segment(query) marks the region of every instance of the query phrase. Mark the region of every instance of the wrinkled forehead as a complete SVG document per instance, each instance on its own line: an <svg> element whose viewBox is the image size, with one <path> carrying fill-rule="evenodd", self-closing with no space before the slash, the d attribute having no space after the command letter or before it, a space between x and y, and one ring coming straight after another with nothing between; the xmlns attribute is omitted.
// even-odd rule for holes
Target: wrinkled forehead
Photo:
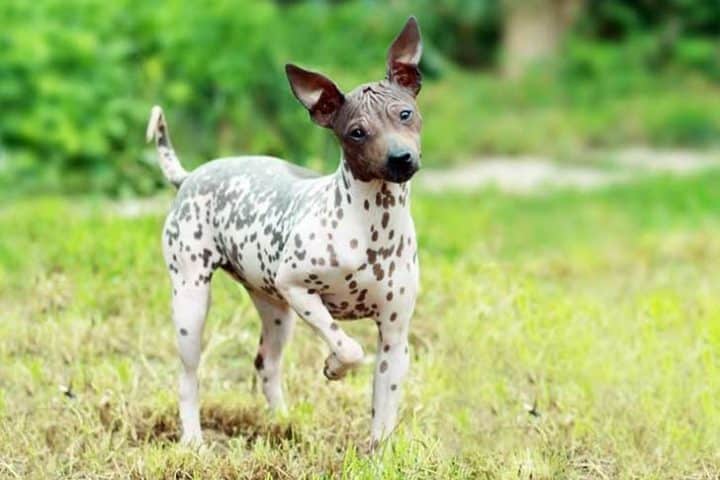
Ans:
<svg viewBox="0 0 720 480"><path fill-rule="evenodd" d="M371 117L375 117L387 112L388 107L397 104L403 104L412 106L416 103L414 97L405 90L385 80L381 81L369 83L361 85L351 91L345 95L345 103L339 114L339 125L359 116Z"/></svg>

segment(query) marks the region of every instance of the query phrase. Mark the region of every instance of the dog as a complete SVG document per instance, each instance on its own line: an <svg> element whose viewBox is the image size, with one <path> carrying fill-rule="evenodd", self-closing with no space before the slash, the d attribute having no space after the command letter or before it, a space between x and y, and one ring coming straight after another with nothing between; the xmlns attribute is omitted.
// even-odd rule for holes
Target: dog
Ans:
<svg viewBox="0 0 720 480"><path fill-rule="evenodd" d="M201 353L201 337L210 301L210 282L216 269L224 270L245 287L262 320L262 331L254 364L271 410L285 411L281 379L281 357L294 325L294 312L319 334L331 351L324 364L324 376L336 381L364 360L362 345L346 334L336 320L373 318L379 330L373 385L370 449L374 449L395 429L402 385L409 367L408 331L419 287L419 270L415 229L410 212L410 180L420 167L422 119L415 100L421 88L420 60L422 45L418 22L411 16L388 50L386 79L360 86L344 95L328 77L287 63L286 72L292 92L317 124L332 131L342 146L341 162L335 174L324 176L273 157L251 156L216 159L188 173L181 165L172 146L164 114L159 105L152 108L146 139L155 141L162 173L179 190L164 224L162 240L163 252L172 285L172 313L182 365L179 381L179 407L182 426L182 443L202 443L199 409L197 371Z"/></svg>

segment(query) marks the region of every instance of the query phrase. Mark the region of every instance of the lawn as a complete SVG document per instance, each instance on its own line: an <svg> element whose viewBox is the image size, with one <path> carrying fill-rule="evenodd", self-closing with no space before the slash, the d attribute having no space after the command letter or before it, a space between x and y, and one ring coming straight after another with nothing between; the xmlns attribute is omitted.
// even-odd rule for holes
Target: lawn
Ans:
<svg viewBox="0 0 720 480"><path fill-rule="evenodd" d="M553 191L524 198L490 191L467 195L415 193L413 203L421 250L422 290L411 333L412 364L398 431L377 457L363 454L369 430L370 365L365 366L341 382L329 383L322 376L323 345L307 326L299 323L285 358L285 383L290 410L288 418L274 419L265 411L252 366L260 325L247 296L224 275L216 275L201 372L202 409L207 445L198 451L179 446L175 378L179 366L168 312L169 284L160 255L161 214L152 213L130 219L116 214L107 201L87 198L50 198L18 201L0 206L0 478L431 478L718 478L720 468L720 170L682 179L658 177L594 192ZM375 333L372 322L355 322L347 328L372 353Z"/></svg>

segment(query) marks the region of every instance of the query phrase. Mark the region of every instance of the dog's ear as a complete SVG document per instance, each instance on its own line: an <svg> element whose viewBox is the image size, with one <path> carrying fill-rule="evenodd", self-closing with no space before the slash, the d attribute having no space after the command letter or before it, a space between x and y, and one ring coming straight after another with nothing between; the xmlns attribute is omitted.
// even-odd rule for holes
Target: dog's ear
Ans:
<svg viewBox="0 0 720 480"><path fill-rule="evenodd" d="M417 95L421 87L421 74L418 67L422 53L422 42L418 23L413 15L407 21L403 29L396 38L389 49L387 63L387 79L411 91L413 95Z"/></svg>
<svg viewBox="0 0 720 480"><path fill-rule="evenodd" d="M296 97L308 110L313 121L326 128L331 128L334 118L345 100L344 95L331 80L319 73L308 71L288 63L285 68L292 91Z"/></svg>

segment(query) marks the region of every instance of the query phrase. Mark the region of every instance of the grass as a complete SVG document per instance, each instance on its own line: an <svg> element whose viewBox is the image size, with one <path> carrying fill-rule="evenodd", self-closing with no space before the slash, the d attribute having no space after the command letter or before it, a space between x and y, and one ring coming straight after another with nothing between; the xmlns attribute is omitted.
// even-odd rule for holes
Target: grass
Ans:
<svg viewBox="0 0 720 480"><path fill-rule="evenodd" d="M322 378L323 346L305 325L299 324L285 359L285 384L291 411L286 419L273 419L265 411L251 366L260 326L246 295L222 274L213 285L214 301L206 331L201 384L206 447L196 452L179 446L175 381L178 362L168 315L168 283L159 252L160 214L121 219L101 200L54 198L18 201L0 209L0 478L330 478L716 478L720 473L720 195L720 171L682 179L660 177L590 193L558 191L535 197L516 197L488 191L472 195L414 195L414 211L420 236L423 289L414 319L411 342L413 360L398 431L376 459L361 453L369 431L369 365L337 384ZM375 334L371 322L355 322L347 327L371 353Z"/></svg>

